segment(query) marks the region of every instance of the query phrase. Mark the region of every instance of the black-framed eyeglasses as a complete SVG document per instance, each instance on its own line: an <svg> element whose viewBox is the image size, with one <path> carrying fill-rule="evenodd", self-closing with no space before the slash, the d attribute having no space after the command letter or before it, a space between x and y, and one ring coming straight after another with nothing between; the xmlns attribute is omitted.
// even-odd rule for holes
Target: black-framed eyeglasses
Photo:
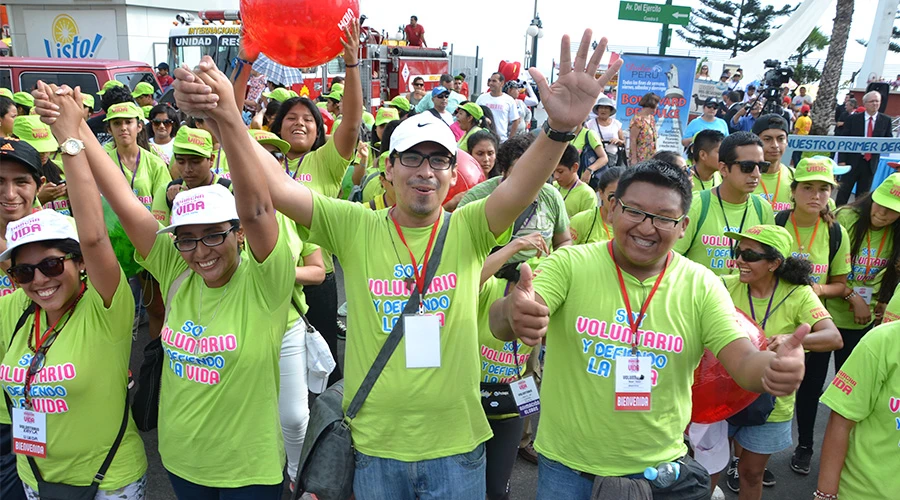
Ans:
<svg viewBox="0 0 900 500"><path fill-rule="evenodd" d="M752 263L767 259L765 255L749 249L743 249L737 248L735 251L734 258L737 259L739 258L748 263Z"/></svg>
<svg viewBox="0 0 900 500"><path fill-rule="evenodd" d="M233 226L223 232L208 234L198 238L179 238L174 240L174 245L177 250L181 252L187 252L195 250L197 247L199 242L201 242L207 247L215 247L223 244L228 234L237 228Z"/></svg>
<svg viewBox="0 0 900 500"><path fill-rule="evenodd" d="M760 173L764 173L767 172L771 164L770 162L764 161L760 161L745 160L741 161L736 161L730 162L730 165L739 165L741 173L749 174L753 172L755 168L759 168Z"/></svg>
<svg viewBox="0 0 900 500"><path fill-rule="evenodd" d="M421 166L423 162L427 160L430 166L433 170L448 170L455 162L454 158L443 154L425 155L415 152L403 152L396 156L399 160L400 164L406 167L413 168L417 168Z"/></svg>
<svg viewBox="0 0 900 500"><path fill-rule="evenodd" d="M155 120L151 120L152 125L156 126L165 125L171 125L175 122L173 120L169 119L162 120L154 119Z"/></svg>
<svg viewBox="0 0 900 500"><path fill-rule="evenodd" d="M682 216L677 219L653 214L627 205L619 199L619 205L621 206L623 215L626 219L633 222L640 223L649 218L653 226L658 229L665 230L674 230L677 226L685 217Z"/></svg>
<svg viewBox="0 0 900 500"><path fill-rule="evenodd" d="M47 258L35 264L18 264L9 268L7 272L11 278L20 284L27 284L34 280L35 269L40 270L43 275L49 278L55 277L61 275L65 269L65 261L73 258L74 254L67 254L63 256Z"/></svg>

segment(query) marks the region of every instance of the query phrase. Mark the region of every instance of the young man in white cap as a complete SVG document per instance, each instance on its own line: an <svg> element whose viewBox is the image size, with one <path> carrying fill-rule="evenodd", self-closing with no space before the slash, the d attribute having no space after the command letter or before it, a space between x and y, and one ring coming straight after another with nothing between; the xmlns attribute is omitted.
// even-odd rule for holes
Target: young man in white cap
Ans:
<svg viewBox="0 0 900 500"><path fill-rule="evenodd" d="M536 195L610 77L617 73L619 62L599 80L593 76L607 43L604 38L588 63L587 54L591 31L584 34L573 68L568 38L563 38L560 76L552 88L536 70L531 71L540 87L549 120L531 149L518 161L516 170L489 197L454 212L446 219L441 204L458 174L454 168L457 145L450 128L428 112L406 120L392 134L386 177L394 185L398 205L374 212L361 205L322 197L298 183L286 182L283 171L271 156L250 144L240 125L239 110L229 110L229 123L217 123L225 145L233 145L236 167L264 171L277 208L310 232L310 240L334 251L345 266L345 283L349 307L344 404L349 404L396 321L412 324L417 319L422 327L406 328L401 352L395 352L351 426L357 455L354 488L357 499L483 498L485 494L485 441L492 435L480 403L476 310L481 267L491 248L508 240L510 226ZM196 74L179 69L175 95L180 108L196 113L234 102L229 82L207 57ZM434 280L426 287L424 276L438 229L448 223L447 236ZM419 309L430 314L415 318L401 318L401 308L414 289L423 296ZM366 235L367 245L358 245L360 235Z"/></svg>

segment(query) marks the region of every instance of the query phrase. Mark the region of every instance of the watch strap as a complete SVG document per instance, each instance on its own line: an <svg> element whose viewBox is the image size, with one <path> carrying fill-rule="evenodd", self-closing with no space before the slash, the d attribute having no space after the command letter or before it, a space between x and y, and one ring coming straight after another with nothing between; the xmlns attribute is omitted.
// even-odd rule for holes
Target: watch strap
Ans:
<svg viewBox="0 0 900 500"><path fill-rule="evenodd" d="M545 121L542 126L543 132L552 140L558 142L569 142L575 139L578 135L573 131L558 131L551 128L548 121Z"/></svg>

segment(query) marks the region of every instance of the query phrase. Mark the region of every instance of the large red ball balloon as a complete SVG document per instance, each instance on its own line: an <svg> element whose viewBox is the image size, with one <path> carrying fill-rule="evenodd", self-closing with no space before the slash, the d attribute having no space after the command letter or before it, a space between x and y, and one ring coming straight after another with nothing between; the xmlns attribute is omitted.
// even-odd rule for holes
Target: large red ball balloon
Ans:
<svg viewBox="0 0 900 500"><path fill-rule="evenodd" d="M457 180L455 185L450 188L447 196L443 202L446 203L459 193L465 192L474 186L482 182L486 179L485 175L479 163L469 154L459 149L457 156Z"/></svg>
<svg viewBox="0 0 900 500"><path fill-rule="evenodd" d="M694 383L692 389L692 422L707 424L724 420L732 416L745 408L757 398L759 394L747 391L740 387L731 377L708 348L702 356L700 363L694 374ZM765 350L767 346L765 334L753 320L740 310L736 310L735 319L741 329L745 331L754 345L761 350Z"/></svg>
<svg viewBox="0 0 900 500"><path fill-rule="evenodd" d="M243 29L243 44L248 56L255 57L261 52L273 60L285 66L297 68L313 67L326 63L342 53L343 29L359 16L359 0L241 0L241 13Z"/></svg>

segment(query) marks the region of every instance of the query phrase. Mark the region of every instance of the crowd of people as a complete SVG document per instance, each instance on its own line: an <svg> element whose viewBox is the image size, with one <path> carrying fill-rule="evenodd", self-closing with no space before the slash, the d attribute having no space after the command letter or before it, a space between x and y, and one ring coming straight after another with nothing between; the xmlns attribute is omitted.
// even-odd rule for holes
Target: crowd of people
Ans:
<svg viewBox="0 0 900 500"><path fill-rule="evenodd" d="M900 174L892 175L871 193L858 184L855 201L831 200L840 168L833 159L817 155L782 164L788 133L806 127L803 98L796 121L785 113L761 114L755 103L723 117L719 100L710 98L685 135L686 156L656 149L656 95L645 95L627 131L615 117L617 101L602 92L623 61L596 77L606 38L589 54L591 31L586 31L574 56L563 37L559 78L552 84L531 69L535 86L492 73L486 91L472 101L462 78L445 75L429 92L413 78L413 93L395 97L371 114L364 107L359 68L359 25L351 21L343 38L346 75L317 102L261 81L243 51L231 76L222 73L207 56L196 69L176 68L172 82L177 107L153 103L144 90L110 82L99 95L103 112L92 118L93 96L41 82L28 97L0 96L0 353L0 381L9 411L0 411L0 495L4 499L146 499L147 458L139 430L158 429L159 455L178 499L279 499L287 476L290 489L305 490L300 471L315 393L341 389L345 411L358 391L372 391L348 425L353 435L356 499L509 499L512 469L518 455L538 465L537 499L714 499L720 473L742 500L758 500L777 475L765 468L771 455L795 446L790 430L796 413L799 436L790 464L795 474L810 474L819 399L830 407L815 499L889 499L900 487L894 468L900 395L899 299L893 293L900 279ZM708 349L741 388L761 395L747 409L716 423L691 423L694 369ZM486 180L455 196L447 196L467 155L480 167ZM136 334L150 332L131 412L129 359ZM404 337L373 385L365 377L397 327ZM760 349L735 319L738 310L753 319L768 340ZM547 120L536 130L527 115L539 96ZM729 109L742 102L737 75L727 79ZM346 304L339 305L336 266L341 265ZM826 381L832 351L838 375ZM338 355L338 338L347 339L343 360Z"/></svg>

